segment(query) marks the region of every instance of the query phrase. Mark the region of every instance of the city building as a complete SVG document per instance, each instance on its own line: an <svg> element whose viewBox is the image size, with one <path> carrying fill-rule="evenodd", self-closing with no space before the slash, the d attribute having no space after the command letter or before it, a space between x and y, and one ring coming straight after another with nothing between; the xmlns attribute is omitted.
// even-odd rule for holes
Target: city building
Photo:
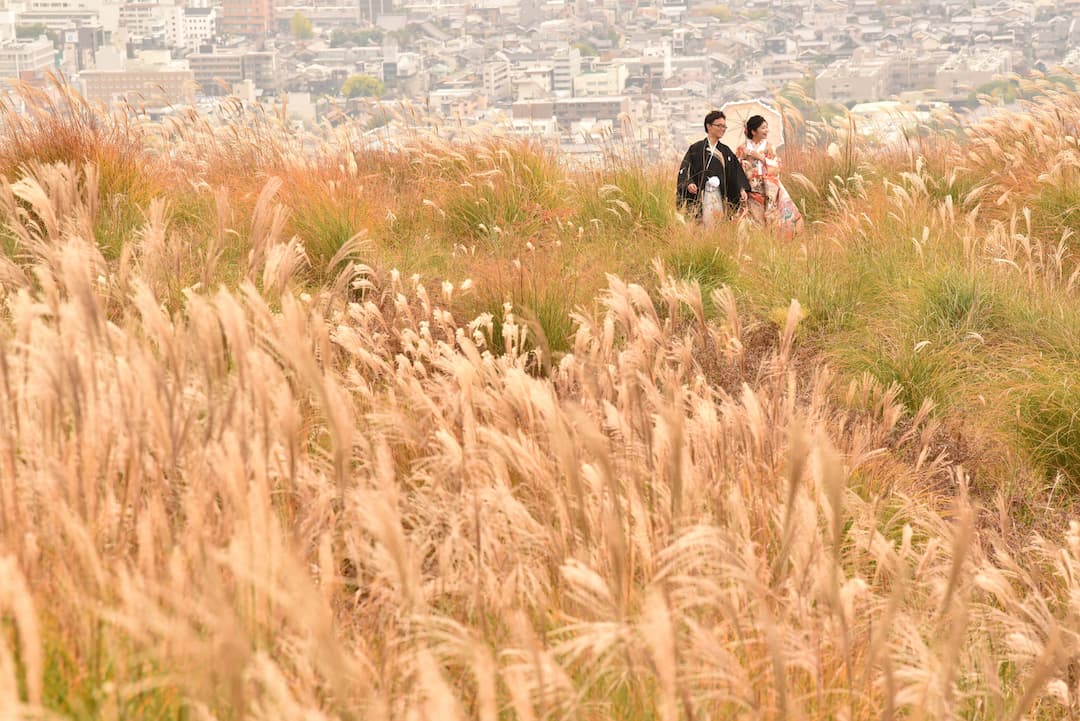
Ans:
<svg viewBox="0 0 1080 721"><path fill-rule="evenodd" d="M274 27L274 9L272 0L222 0L221 31L226 34L260 39L265 37Z"/></svg>
<svg viewBox="0 0 1080 721"><path fill-rule="evenodd" d="M193 94L193 73L190 69L140 68L132 68L125 70L85 70L78 75L83 95L89 100L110 103L122 100L160 105L173 104L191 101Z"/></svg>
<svg viewBox="0 0 1080 721"><path fill-rule="evenodd" d="M429 92L428 99L428 110L437 113L446 118L466 118L475 117L477 113L488 108L486 95L480 89L467 87L450 87L436 89Z"/></svg>
<svg viewBox="0 0 1080 721"><path fill-rule="evenodd" d="M119 11L119 19L120 27L125 28L130 36L149 37L160 37L166 41L166 17L169 12L179 10L173 4L166 5L153 2L128 2L121 5Z"/></svg>
<svg viewBox="0 0 1080 721"><path fill-rule="evenodd" d="M195 81L205 95L224 95L229 93L233 86L237 86L246 81L250 81L257 89L271 93L278 91L280 82L276 52L271 51L226 50L188 54L187 61Z"/></svg>
<svg viewBox="0 0 1080 721"><path fill-rule="evenodd" d="M628 75L626 65L619 63L581 74L574 78L573 89L573 97L578 98L597 96L609 96L621 94L624 89Z"/></svg>
<svg viewBox="0 0 1080 721"><path fill-rule="evenodd" d="M939 67L947 57L948 53L934 52L922 52L908 49L891 56L889 65L887 91L889 96L907 92L934 88Z"/></svg>
<svg viewBox="0 0 1080 721"><path fill-rule="evenodd" d="M500 53L496 58L484 64L482 70L482 82L484 91L490 100L495 101L508 100L512 98L513 88L511 77L511 63Z"/></svg>
<svg viewBox="0 0 1080 721"><path fill-rule="evenodd" d="M393 0L357 0L357 9L361 19L371 22L377 21L380 16L391 14L395 12L394 4Z"/></svg>
<svg viewBox="0 0 1080 721"><path fill-rule="evenodd" d="M43 36L33 40L9 40L0 44L0 77L22 79L27 80L42 77L46 71L54 70L56 66L56 54L52 42Z"/></svg>
<svg viewBox="0 0 1080 721"><path fill-rule="evenodd" d="M85 25L81 26L69 26L62 31L61 58L61 67L64 72L72 75L84 69L95 67L98 53L105 44L106 37L104 30L101 25Z"/></svg>
<svg viewBox="0 0 1080 721"><path fill-rule="evenodd" d="M582 71L582 59L579 49L574 47L562 48L555 53L551 60L552 66L552 89L556 95L567 96L574 94L574 85L575 79Z"/></svg>
<svg viewBox="0 0 1080 721"><path fill-rule="evenodd" d="M871 101L888 97L890 64L888 58L880 57L867 53L857 53L852 58L835 62L818 74L815 83L815 94L818 102L827 103L845 103Z"/></svg>
<svg viewBox="0 0 1080 721"><path fill-rule="evenodd" d="M976 54L961 52L950 55L938 69L935 85L937 99L947 101L966 101L980 86L991 82L998 76L1012 71L1011 53L991 52Z"/></svg>
<svg viewBox="0 0 1080 721"><path fill-rule="evenodd" d="M182 45L193 50L210 41L218 34L219 14L219 7L195 7L189 6L183 9L182 24Z"/></svg>

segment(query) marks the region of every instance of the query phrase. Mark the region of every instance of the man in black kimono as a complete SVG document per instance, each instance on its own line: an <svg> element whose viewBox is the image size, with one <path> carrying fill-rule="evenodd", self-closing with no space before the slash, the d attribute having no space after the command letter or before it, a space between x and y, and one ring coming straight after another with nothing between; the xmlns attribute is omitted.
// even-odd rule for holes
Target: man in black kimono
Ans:
<svg viewBox="0 0 1080 721"><path fill-rule="evenodd" d="M741 164L729 147L719 141L728 126L724 112L713 110L705 116L704 123L706 138L691 145L682 160L677 181L677 203L698 220L702 215L702 197L708 185L718 186L719 193L724 202L725 215L746 200L750 186Z"/></svg>

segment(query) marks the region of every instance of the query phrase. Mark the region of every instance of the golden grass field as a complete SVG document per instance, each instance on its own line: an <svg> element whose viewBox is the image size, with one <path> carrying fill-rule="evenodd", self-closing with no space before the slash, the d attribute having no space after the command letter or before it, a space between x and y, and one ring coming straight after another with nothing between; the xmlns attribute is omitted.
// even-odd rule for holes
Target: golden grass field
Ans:
<svg viewBox="0 0 1080 721"><path fill-rule="evenodd" d="M1023 112L939 130L890 151L872 147L844 127L793 123L784 174L809 223L794 244L735 222L712 233L682 221L673 205L674 165L611 159L602 170L570 170L544 147L493 136L449 145L428 131L398 151L358 149L347 125L306 146L273 119L236 108L219 118L182 117L157 126L87 106L75 96L22 88L26 112L0 112L0 286L0 719L594 720L1075 719L1080 712L1080 271L1080 96L1047 87Z"/></svg>

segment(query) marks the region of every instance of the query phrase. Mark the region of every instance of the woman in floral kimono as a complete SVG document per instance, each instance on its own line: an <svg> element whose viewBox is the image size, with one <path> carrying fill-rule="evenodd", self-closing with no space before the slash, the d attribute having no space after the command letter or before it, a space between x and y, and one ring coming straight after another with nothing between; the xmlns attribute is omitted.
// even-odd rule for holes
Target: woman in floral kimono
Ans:
<svg viewBox="0 0 1080 721"><path fill-rule="evenodd" d="M751 186L747 204L751 216L758 224L776 228L782 238L791 239L804 228L802 216L779 179L779 162L774 149L768 141L768 124L762 115L754 115L748 119L745 125L746 140L737 148L736 154L742 163Z"/></svg>

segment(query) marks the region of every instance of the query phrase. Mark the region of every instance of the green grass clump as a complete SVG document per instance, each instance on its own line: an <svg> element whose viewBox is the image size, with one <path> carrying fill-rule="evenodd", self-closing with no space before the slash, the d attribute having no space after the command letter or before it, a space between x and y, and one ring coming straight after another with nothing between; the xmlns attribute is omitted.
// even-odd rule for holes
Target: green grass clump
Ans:
<svg viewBox="0 0 1080 721"><path fill-rule="evenodd" d="M703 242L684 241L677 244L661 256L666 271L673 277L693 282L699 285L707 314L712 314L715 310L711 296L712 291L735 282L738 272L738 266L727 252L707 241Z"/></svg>
<svg viewBox="0 0 1080 721"><path fill-rule="evenodd" d="M938 405L952 399L958 384L964 379L964 371L955 355L947 348L936 347L929 341L907 337L883 339L878 348L865 348L855 352L850 369L856 373L867 372L885 388L895 383L899 388L898 398L909 411L916 412L928 399Z"/></svg>
<svg viewBox="0 0 1080 721"><path fill-rule="evenodd" d="M479 152L455 165L455 171L431 189L436 198L432 203L441 219L445 236L451 243L480 243L488 253L498 255L509 249L513 252L519 252L522 240L536 236L562 205L563 174L554 158L547 152L522 143L491 142Z"/></svg>
<svg viewBox="0 0 1080 721"><path fill-rule="evenodd" d="M578 204L572 220L578 225L607 233L632 232L641 236L657 236L669 229L675 219L674 186L669 173L657 168L648 168L619 161L613 162L601 171L585 175L577 186Z"/></svg>
<svg viewBox="0 0 1080 721"><path fill-rule="evenodd" d="M330 182L317 189L287 192L285 202L290 203L289 230L301 239L314 268L320 273L326 271L329 263L343 246L351 240L382 220L372 217L362 186L358 188L352 183L336 183Z"/></svg>
<svg viewBox="0 0 1080 721"><path fill-rule="evenodd" d="M1042 183L1032 202L1032 223L1034 231L1041 237L1055 239L1064 236L1071 238L1070 245L1075 248L1080 246L1080 169L1064 173L1061 177L1050 179Z"/></svg>
<svg viewBox="0 0 1080 721"><path fill-rule="evenodd" d="M1010 399L1015 415L1016 437L1038 466L1044 469L1049 477L1059 473L1064 476L1070 493L1080 493L1080 364L1044 363L1028 368L1011 389Z"/></svg>
<svg viewBox="0 0 1080 721"><path fill-rule="evenodd" d="M954 341L975 335L983 338L1003 328L1007 321L996 292L996 285L992 277L984 277L968 272L952 269L939 274L931 274L922 281L921 294L913 323L925 336Z"/></svg>
<svg viewBox="0 0 1080 721"><path fill-rule="evenodd" d="M475 318L485 313L491 316L491 329L486 335L488 346L494 353L501 354L507 350L507 339L504 335L504 323L509 315L516 325L524 325L528 328L525 343L519 350L539 349L550 358L565 352L572 346L574 326L570 315L582 301L582 289L573 280L561 285L545 282L553 270L545 258L534 257L505 264L498 264L473 277L477 289L464 302L464 317Z"/></svg>

